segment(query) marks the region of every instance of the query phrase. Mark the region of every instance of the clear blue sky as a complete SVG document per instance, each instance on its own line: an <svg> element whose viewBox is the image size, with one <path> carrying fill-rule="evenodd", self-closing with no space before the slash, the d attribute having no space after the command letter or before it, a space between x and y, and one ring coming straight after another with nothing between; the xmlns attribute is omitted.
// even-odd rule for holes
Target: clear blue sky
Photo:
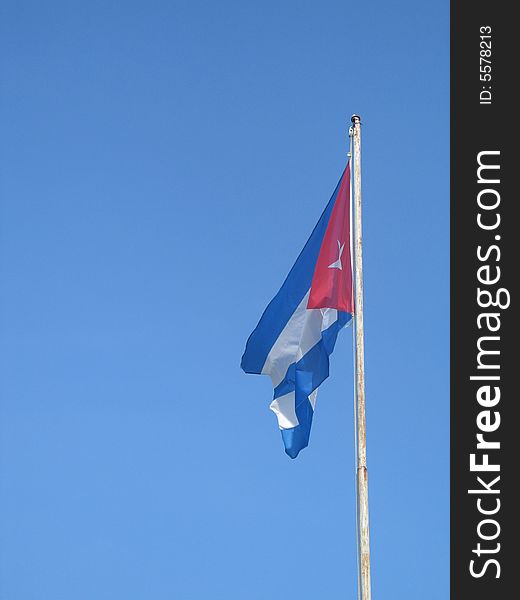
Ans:
<svg viewBox="0 0 520 600"><path fill-rule="evenodd" d="M367 401L374 599L433 600L448 598L448 413L449 3L373 2L48 1L2 0L0 11L1 99L0 498L0 596L1 600L250 600L354 598L356 586L351 329L342 332L332 359L332 374L320 390L310 446L293 462L285 455L275 416L268 409L272 391L269 379L246 375L238 368L245 341L301 249L336 184L346 161L347 130L352 112L363 116L363 160Z"/></svg>

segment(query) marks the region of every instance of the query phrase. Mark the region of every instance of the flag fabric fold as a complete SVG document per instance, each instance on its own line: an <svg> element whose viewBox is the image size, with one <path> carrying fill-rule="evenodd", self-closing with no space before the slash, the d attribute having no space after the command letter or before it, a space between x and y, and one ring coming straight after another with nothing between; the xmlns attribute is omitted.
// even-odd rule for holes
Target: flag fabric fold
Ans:
<svg viewBox="0 0 520 600"><path fill-rule="evenodd" d="M248 339L240 367L247 373L270 375L275 393L270 408L276 414L287 454L293 459L308 445L318 388L329 375L329 357L333 351L339 331L351 322L353 311L353 298L350 223L350 165L348 163L339 183L307 242L278 293L267 306L257 326Z"/></svg>

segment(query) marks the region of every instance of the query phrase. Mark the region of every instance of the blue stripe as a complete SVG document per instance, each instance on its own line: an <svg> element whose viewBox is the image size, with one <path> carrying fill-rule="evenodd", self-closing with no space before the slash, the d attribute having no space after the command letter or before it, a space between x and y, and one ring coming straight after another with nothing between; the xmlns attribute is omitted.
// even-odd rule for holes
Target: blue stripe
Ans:
<svg viewBox="0 0 520 600"><path fill-rule="evenodd" d="M246 373L260 374L270 351L286 324L310 288L312 281L316 264L321 246L340 186L341 179L312 233L279 291L266 308L257 326L248 339L245 351L242 357L241 366Z"/></svg>
<svg viewBox="0 0 520 600"><path fill-rule="evenodd" d="M282 429L281 431L286 453L292 458L296 458L301 450L308 445L313 415L313 410L309 398L310 394L319 387L324 380L329 376L329 357L333 350L340 330L351 321L352 314L338 311L338 320L327 329L322 332L320 341L314 346L297 362L289 366L285 379L273 390L275 399L295 390L295 410L299 425L290 429Z"/></svg>

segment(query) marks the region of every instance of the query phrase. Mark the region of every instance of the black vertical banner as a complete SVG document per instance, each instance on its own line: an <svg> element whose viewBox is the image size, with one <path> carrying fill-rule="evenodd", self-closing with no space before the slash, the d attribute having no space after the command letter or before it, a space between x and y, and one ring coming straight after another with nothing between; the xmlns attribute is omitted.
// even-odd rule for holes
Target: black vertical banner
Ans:
<svg viewBox="0 0 520 600"><path fill-rule="evenodd" d="M514 148L519 110L515 89L519 70L516 63L519 55L515 41L519 39L511 3L453 0L451 8L451 598L459 600L490 600L519 597L520 564L515 521L520 510L518 489L520 485L520 424L517 418L520 395L516 381L520 376L520 354L516 341L518 334L518 299L516 282L520 274L520 235L515 218L520 204L520 193L512 187L520 168L520 152Z"/></svg>

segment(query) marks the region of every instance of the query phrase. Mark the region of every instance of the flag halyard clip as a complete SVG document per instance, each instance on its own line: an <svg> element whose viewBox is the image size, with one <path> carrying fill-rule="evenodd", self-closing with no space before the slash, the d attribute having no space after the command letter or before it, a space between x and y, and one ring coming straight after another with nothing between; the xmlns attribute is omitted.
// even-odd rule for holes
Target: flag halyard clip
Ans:
<svg viewBox="0 0 520 600"><path fill-rule="evenodd" d="M350 159L352 156L352 145L353 131L353 127L351 126L350 125L348 133L349 135L349 150L347 154L347 155Z"/></svg>

